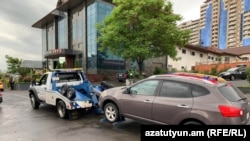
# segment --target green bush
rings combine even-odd
[[[250,84],[250,67],[247,67],[246,70],[247,80]]]
[[[171,68],[170,72],[173,73],[177,72],[177,69],[175,68]]]
[[[210,74],[208,70],[206,70],[202,73],[205,74],[209,75]]]
[[[162,74],[166,73],[166,71],[158,67],[156,67],[153,73],[156,75],[158,74]]]
[[[211,69],[210,75],[212,75],[217,76],[218,74],[217,70],[217,66],[213,66]]]
[[[31,82],[32,78],[31,76],[23,76],[25,77],[20,77],[19,80],[20,83],[25,82]]]

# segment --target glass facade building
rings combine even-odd
[[[113,55],[109,51],[105,52],[98,52],[98,45],[96,41],[98,34],[96,24],[103,21],[107,15],[109,15],[114,7],[111,0],[68,0],[58,0],[57,7],[47,15],[32,25],[32,27],[39,28],[42,30],[42,44],[44,60],[48,63],[46,65],[49,69],[64,68],[71,68],[73,67],[82,68],[88,73],[93,74],[97,74],[106,70],[121,70],[125,69],[125,61],[121,57]]]

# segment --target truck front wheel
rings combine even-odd
[[[31,105],[33,109],[38,109],[40,104],[37,100],[34,94],[32,92],[30,95],[30,99]]]
[[[66,108],[66,106],[64,102],[60,100],[60,101],[57,102],[57,111],[60,117],[60,118],[65,119],[67,118],[67,112],[68,112]]]

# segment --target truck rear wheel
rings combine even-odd
[[[65,103],[61,100],[57,102],[57,109],[58,115],[61,117],[59,118],[66,119],[67,117],[68,111],[67,111]]]

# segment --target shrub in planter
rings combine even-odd
[[[250,84],[250,67],[247,67],[246,70],[247,80]]]

